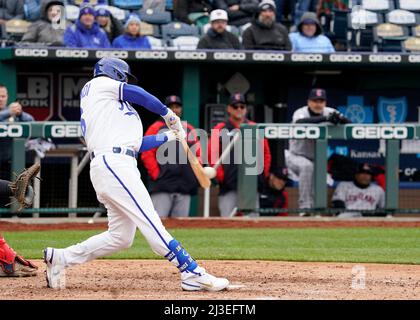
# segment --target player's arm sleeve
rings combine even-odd
[[[296,123],[315,124],[325,122],[327,121],[327,117],[325,116],[313,116],[315,117],[301,118],[296,120],[295,123]]]
[[[142,145],[141,146],[139,152],[144,152],[152,149],[157,148],[167,141],[168,139],[167,135],[163,133],[161,134],[160,134],[148,136],[143,137]]]
[[[145,167],[148,172],[148,173],[153,180],[156,180],[158,177],[160,172],[160,168],[156,158],[157,148],[153,148],[148,150],[141,153],[141,158]],[[150,136],[153,136],[158,133],[158,132],[160,128],[159,123],[155,123],[146,131],[144,136],[143,139],[143,144],[145,139]]]
[[[270,149],[269,144],[267,139],[264,139],[264,175],[266,178],[270,175],[269,174],[271,167],[271,162],[272,158]]]
[[[334,208],[345,208],[345,200],[344,187],[342,183],[339,183],[333,195],[332,200],[332,204]]]
[[[142,106],[148,110],[154,113],[158,114],[162,116],[166,115],[169,109],[155,97],[140,87],[133,85],[127,84],[123,84],[122,89],[122,95],[121,100],[136,104]]]
[[[385,193],[382,189],[381,187],[380,191],[381,189],[380,197],[378,205],[378,207],[382,209],[383,208],[385,208]]]

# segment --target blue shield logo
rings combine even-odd
[[[402,123],[406,121],[407,115],[407,101],[406,97],[395,98],[391,98],[379,97],[378,104],[378,115],[380,123]]]

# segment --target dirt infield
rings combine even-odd
[[[232,286],[228,291],[216,293],[199,293],[183,292],[180,287],[179,276],[173,266],[163,260],[98,260],[66,270],[66,290],[53,290],[46,288],[44,277],[44,264],[36,260],[36,264],[40,267],[39,276],[30,278],[0,278],[0,299],[160,299],[268,299],[420,299],[420,266],[404,265],[360,264],[365,270],[365,288],[352,288],[354,264],[334,263],[304,263],[257,261],[201,261],[203,266],[217,275],[224,275],[230,279]]]
[[[163,222],[166,228],[172,229],[177,228],[334,228],[357,227],[374,227],[397,228],[416,228],[420,227],[420,220],[414,221],[411,220],[405,221],[401,219],[395,221],[391,219],[387,220],[382,219],[376,221],[371,219],[359,220],[355,219],[351,220],[325,219],[285,219],[279,218],[267,219],[253,219],[243,218],[223,219],[213,218],[209,219],[197,218],[187,218],[183,219],[164,219]],[[58,230],[98,230],[107,228],[107,223],[103,222],[88,224],[85,218],[84,222],[61,223],[44,223],[41,218],[36,223],[31,222],[31,218],[26,220],[16,220],[19,222],[12,222],[0,221],[0,231],[35,231]]]

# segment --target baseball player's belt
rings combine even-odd
[[[112,150],[113,153],[122,154],[127,155],[133,157],[137,159],[138,154],[133,150],[129,149],[124,149],[120,147],[113,147]],[[90,156],[92,161],[95,157],[96,156],[94,152],[91,152]]]

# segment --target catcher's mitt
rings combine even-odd
[[[19,174],[14,182],[11,182],[9,186],[13,194],[13,196],[20,205],[17,211],[21,211],[24,207],[25,208],[31,207],[33,202],[34,196],[35,195],[33,189],[30,185],[31,181],[36,177],[40,170],[40,164],[33,164],[30,168],[26,169]]]

